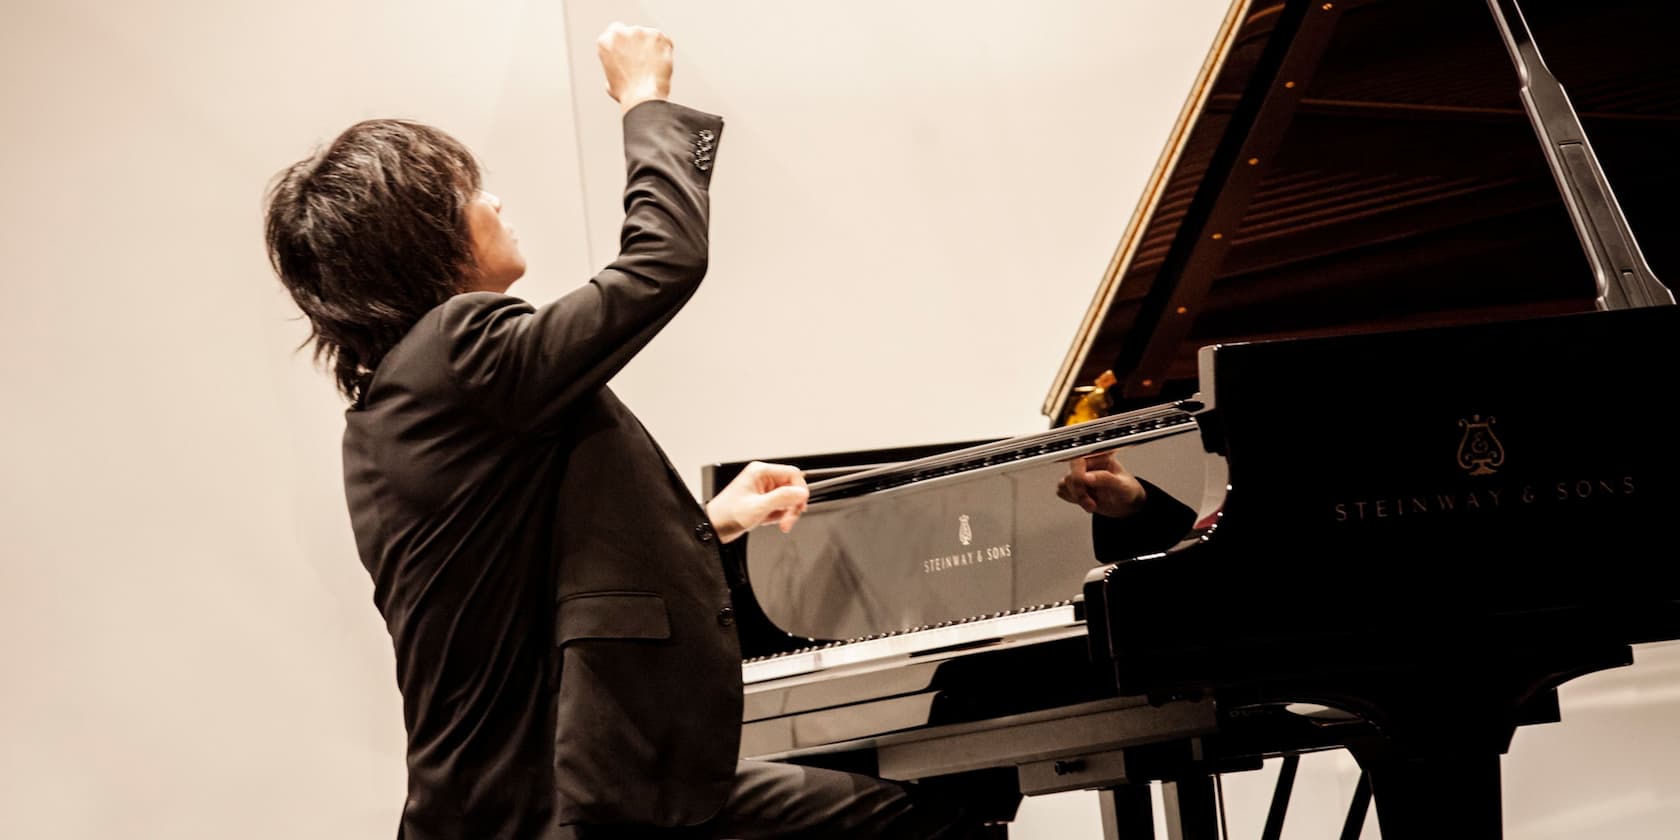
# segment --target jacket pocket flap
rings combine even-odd
[[[661,595],[649,592],[612,591],[583,593],[566,597],[556,607],[556,646],[582,639],[638,639],[661,640],[670,638],[670,628],[667,608]]]

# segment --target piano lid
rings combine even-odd
[[[1518,99],[1518,75],[1484,0],[1239,0],[1235,1],[1042,408],[1055,425],[1065,422],[1081,392],[1110,370],[1118,381],[1108,388],[1113,412],[1189,396],[1196,387],[1196,349],[1208,344],[1502,320],[1594,309],[1595,281],[1529,118]],[[1672,286],[1680,275],[1680,239],[1669,234],[1679,220],[1680,53],[1670,41],[1680,29],[1680,4],[1617,0],[1523,0],[1522,9],[1546,63],[1566,88],[1652,270]]]

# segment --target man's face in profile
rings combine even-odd
[[[472,285],[473,290],[503,292],[526,272],[526,261],[519,249],[515,230],[503,219],[500,199],[493,194],[480,190],[467,205],[466,212],[473,255],[479,273]]]

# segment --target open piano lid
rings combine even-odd
[[[1197,388],[1196,350],[1210,344],[1482,322],[1593,310],[1595,279],[1518,91],[1521,82],[1487,5],[1483,0],[1237,0],[1232,6],[1042,409],[1056,426],[1066,422],[1077,398],[1108,370],[1118,379],[1108,390],[1112,412],[1187,397]],[[1680,250],[1669,233],[1680,218],[1673,199],[1680,184],[1680,54],[1670,42],[1680,27],[1680,6],[1634,0],[1524,0],[1522,10],[1547,65],[1566,87],[1622,209],[1657,277],[1680,277]]]

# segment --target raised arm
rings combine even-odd
[[[487,292],[459,295],[442,308],[440,325],[448,339],[451,372],[469,397],[507,426],[522,430],[539,429],[557,419],[574,400],[605,385],[676,313],[693,294],[708,269],[709,178],[723,126],[720,118],[666,101],[670,71],[670,41],[657,31],[613,26],[599,41],[610,93],[624,106],[623,128],[627,173],[619,256],[587,284],[538,309],[517,298]]]

